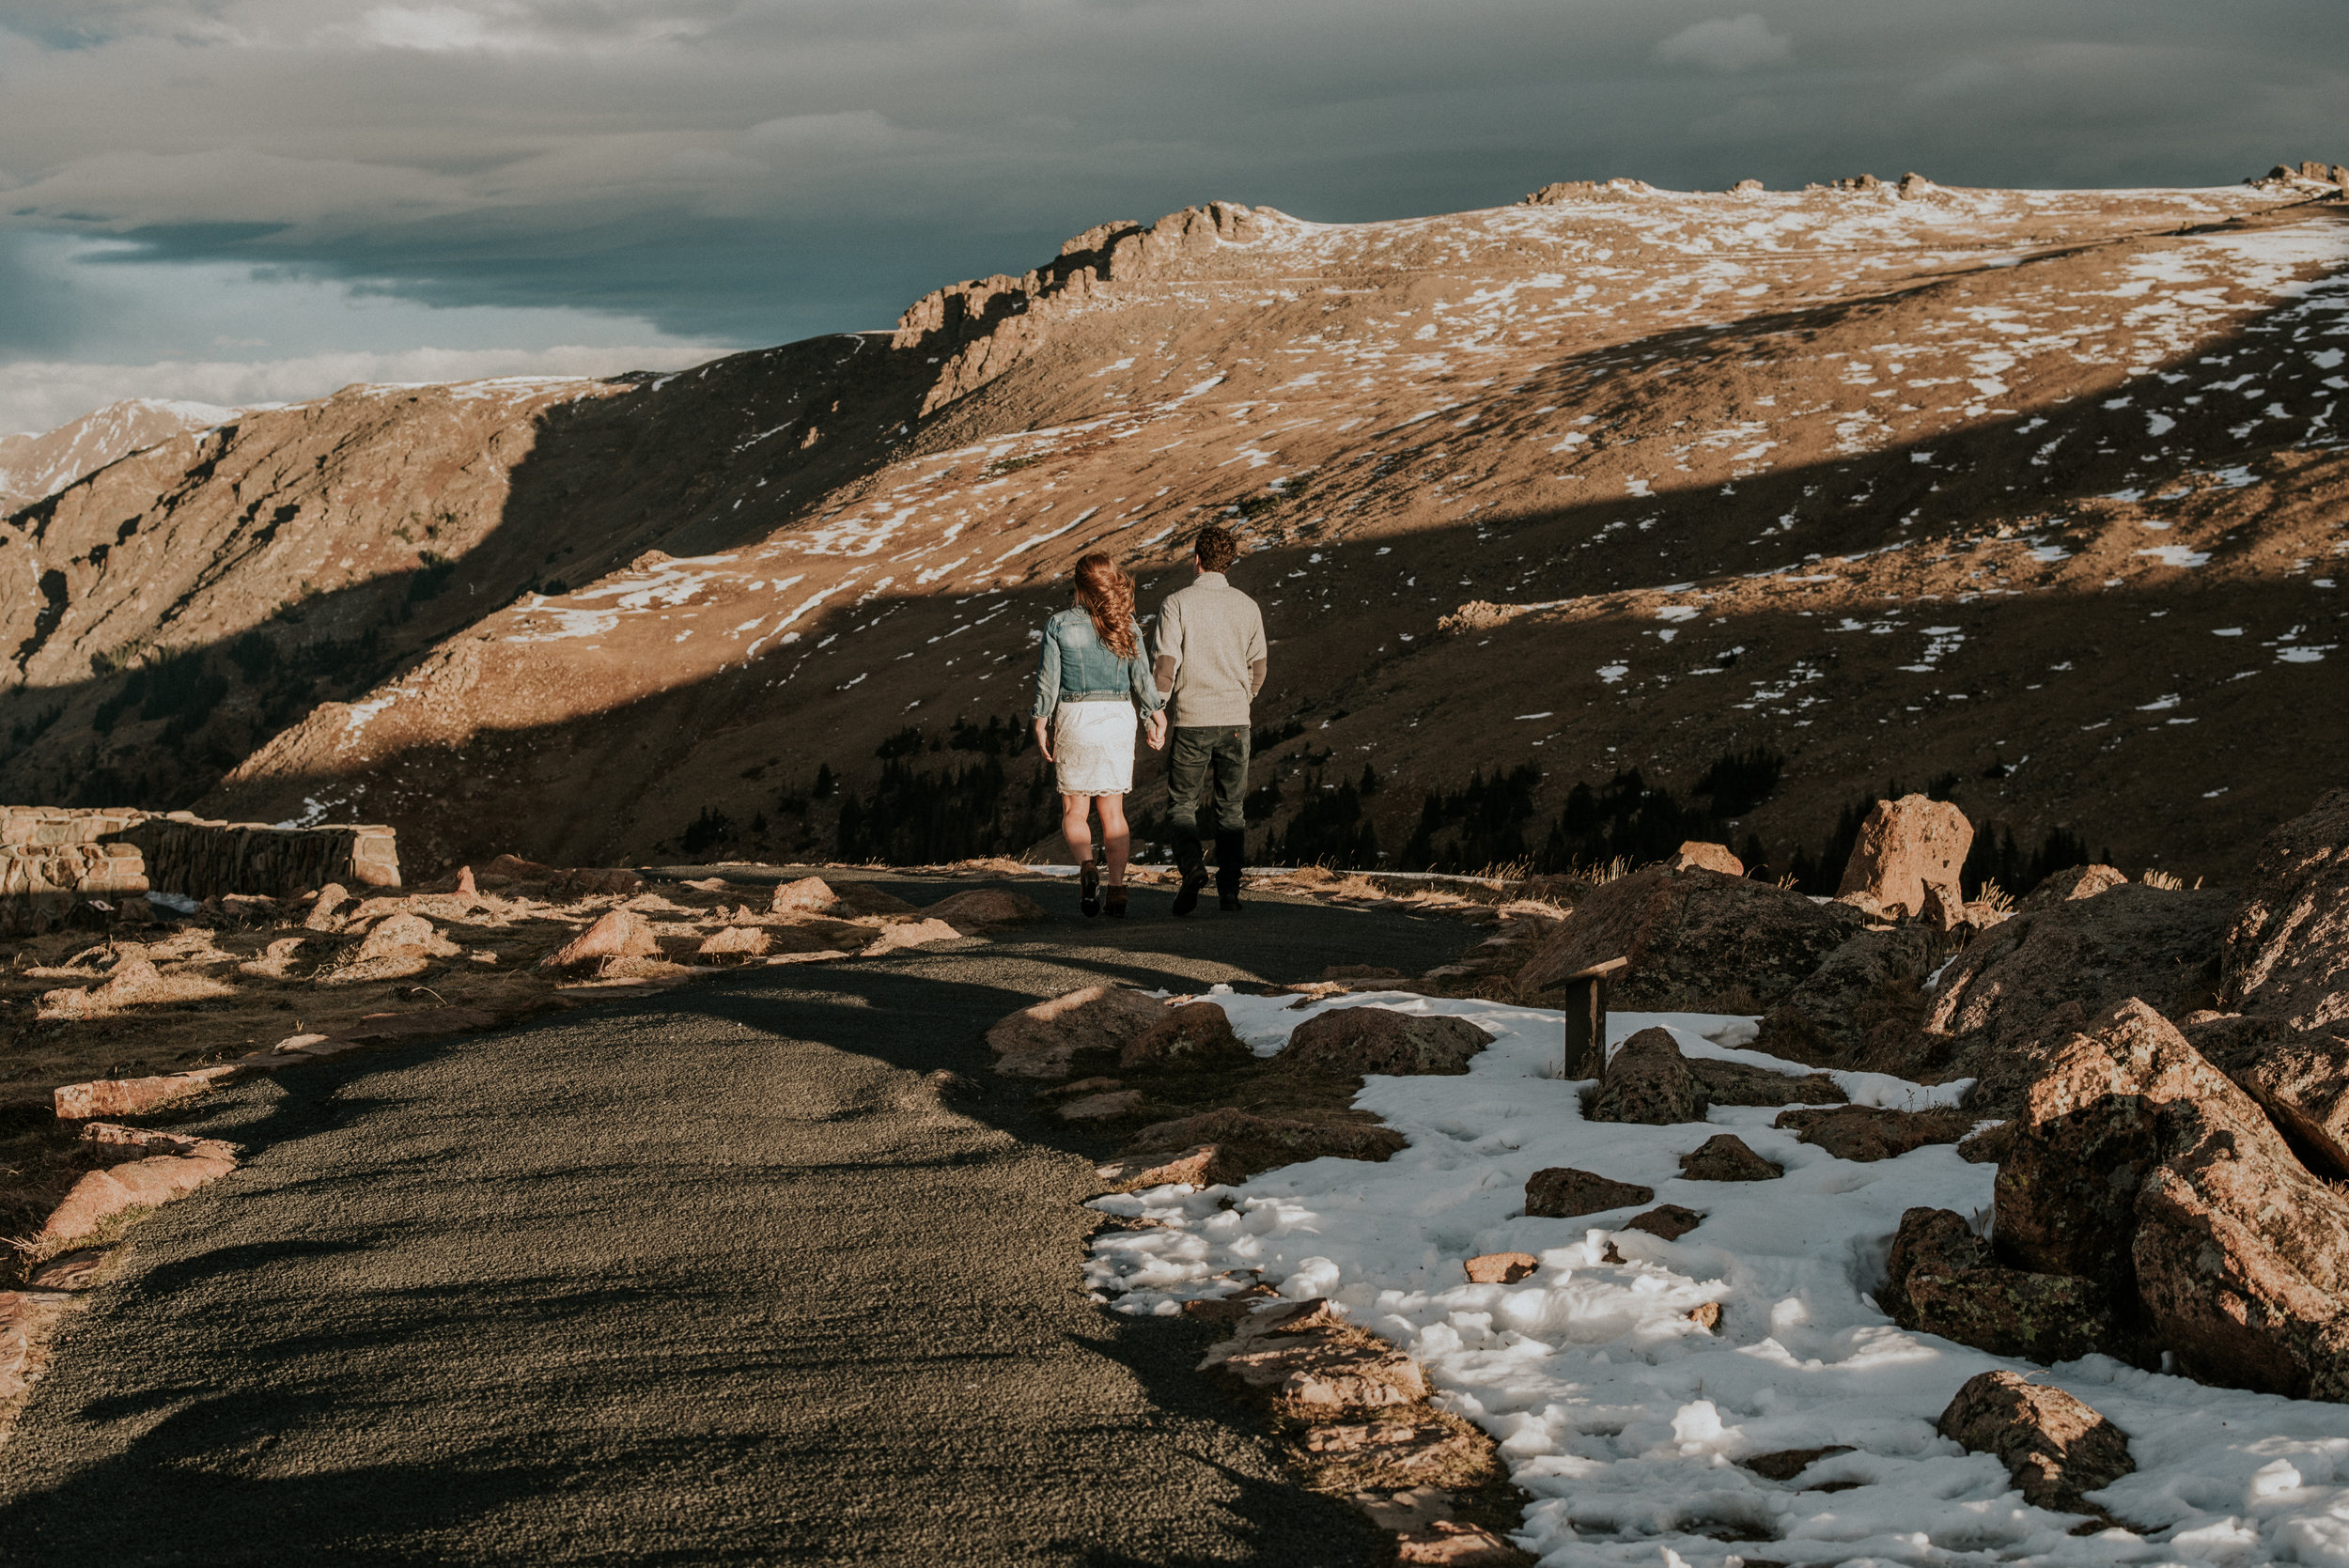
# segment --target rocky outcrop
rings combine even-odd
[[[1629,963],[1610,981],[1610,1006],[1649,1010],[1714,1010],[1713,1004],[1732,1000],[1748,1004],[1718,1010],[1752,1012],[1784,1000],[1864,923],[1867,917],[1846,905],[1818,905],[1792,890],[1718,872],[1657,865],[1610,881],[1586,893],[1516,977],[1517,994],[1530,999],[1575,973],[1620,955]],[[1732,986],[1746,994],[1728,998]]]
[[[1849,1095],[1826,1073],[1794,1075],[1706,1056],[1685,1058],[1687,1066],[1706,1101],[1713,1106],[1781,1107],[1801,1105],[1828,1105],[1846,1101]]]
[[[2349,1180],[2349,1034],[2335,1029],[2300,1030],[2281,1018],[2206,1012],[2189,1016],[2180,1029],[2191,1046],[2258,1102],[2306,1164],[2330,1180]]]
[[[1949,909],[1963,909],[1965,902],[1958,877],[1971,845],[1974,830],[1963,812],[1952,804],[1911,794],[1897,800],[1878,800],[1861,824],[1859,839],[1845,866],[1837,897],[1859,900],[1875,912],[1917,916],[1924,914],[1929,889]]]
[[[1298,1026],[1273,1061],[1280,1068],[1336,1076],[1465,1074],[1472,1057],[1489,1044],[1493,1036],[1462,1017],[1408,1013],[1371,1004],[1328,1010]]]
[[[2015,916],[1977,939],[1945,970],[1932,998],[1924,1027],[1947,1043],[1952,1073],[1970,1073],[1980,1079],[1970,1102],[1993,1110],[2012,1106],[2043,1055],[2043,1041],[2132,997],[2166,1016],[2181,1018],[2209,1003],[2232,903],[2224,893],[2126,884],[2088,898],[2059,903]]]
[[[1539,1260],[1532,1254],[1513,1251],[1480,1255],[1465,1261],[1464,1267],[1467,1277],[1471,1282],[1482,1283],[1511,1284],[1530,1276],[1539,1268]]]
[[[2105,1488],[2135,1469],[2126,1436],[2092,1407],[2061,1389],[2030,1382],[2015,1373],[2001,1370],[1980,1374],[1962,1386],[1937,1423],[1940,1433],[1971,1451],[1993,1454],[2005,1466],[2028,1502],[2063,1512],[2083,1512],[2082,1494]]]
[[[2280,1017],[2302,1029],[2349,1022],[2349,789],[2335,789],[2324,797],[2310,812],[2278,828],[2262,846],[2242,906],[2226,936],[2220,991],[2228,1005],[2248,1015]]]
[[[1008,1076],[1034,1079],[1065,1079],[1071,1075],[1073,1059],[1083,1052],[1112,1056],[1158,1022],[1165,1011],[1160,1003],[1129,987],[1097,985],[1076,989],[1009,1015],[989,1029],[986,1042],[996,1054],[995,1071]]]
[[[1196,1001],[1167,1009],[1151,1027],[1124,1046],[1119,1058],[1120,1067],[1128,1070],[1213,1071],[1244,1064],[1253,1060],[1252,1053],[1234,1032],[1222,1008],[1210,1001]]]
[[[1622,1182],[1574,1168],[1549,1168],[1535,1172],[1526,1184],[1526,1215],[1546,1218],[1573,1218],[1652,1202],[1655,1195],[1652,1188]]]
[[[1745,863],[1723,845],[1700,841],[1685,841],[1667,863],[1676,870],[1694,868],[1703,869],[1733,877],[1745,877]]]
[[[1744,1141],[1732,1133],[1717,1134],[1680,1159],[1680,1168],[1684,1176],[1693,1180],[1725,1182],[1746,1182],[1776,1179],[1783,1175],[1783,1168],[1755,1153]]]
[[[1703,1120],[1707,1107],[1706,1097],[1669,1031],[1652,1027],[1633,1034],[1610,1058],[1601,1083],[1584,1113],[1591,1121],[1661,1126]]]

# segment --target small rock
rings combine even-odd
[[[1782,1167],[1761,1157],[1735,1135],[1725,1133],[1713,1136],[1697,1149],[1680,1158],[1682,1175],[1693,1180],[1722,1182],[1746,1182],[1776,1179],[1784,1175]]]
[[[153,1108],[207,1090],[240,1075],[241,1069],[226,1064],[179,1073],[128,1079],[104,1079],[59,1087],[52,1094],[56,1116],[63,1120],[82,1120],[94,1117],[140,1114]]]
[[[1667,1203],[1640,1215],[1626,1222],[1624,1229],[1642,1231],[1669,1241],[1675,1240],[1701,1225],[1703,1214],[1680,1205]]]
[[[1468,1279],[1476,1283],[1511,1284],[1532,1274],[1541,1265],[1534,1255],[1522,1252],[1502,1252],[1482,1255],[1466,1260],[1465,1268]]]
[[[1912,794],[1896,801],[1878,800],[1864,820],[1837,893],[1839,898],[1860,894],[1881,909],[1915,916],[1923,912],[1926,887],[1938,888],[1947,908],[1962,908],[1965,902],[1958,876],[1971,845],[1973,830],[1964,812],[1952,804]]]
[[[1360,1005],[1328,1010],[1298,1026],[1273,1062],[1283,1068],[1340,1076],[1465,1074],[1470,1058],[1488,1045],[1493,1036],[1462,1017],[1408,1013],[1378,1005]]]
[[[1782,1450],[1750,1457],[1742,1462],[1746,1467],[1768,1479],[1782,1483],[1791,1482],[1820,1459],[1854,1451],[1853,1446],[1837,1444],[1812,1448]]]
[[[1068,1078],[1073,1056],[1084,1052],[1115,1052],[1157,1023],[1165,1011],[1159,1002],[1129,987],[1097,985],[1079,988],[1011,1014],[989,1028],[986,1041],[998,1057],[994,1070],[1007,1076],[1038,1079]]]
[[[1188,1185],[1197,1188],[1234,1184],[1246,1179],[1246,1172],[1234,1160],[1226,1159],[1221,1145],[1206,1142],[1171,1155],[1153,1155],[1131,1157],[1096,1167],[1097,1178],[1120,1189],[1130,1190],[1171,1185]]]
[[[1122,1048],[1119,1066],[1128,1070],[1215,1071],[1253,1062],[1253,1052],[1236,1035],[1222,1008],[1210,1001],[1198,1001],[1167,1008],[1156,1023]]]
[[[2125,1435],[2092,1408],[2061,1389],[2031,1383],[2014,1372],[2000,1370],[1982,1373],[1963,1385],[1937,1422],[1939,1432],[1970,1451],[1994,1454],[2006,1467],[2028,1501],[2056,1511],[2083,1512],[2081,1494],[2108,1486],[2135,1469]]]
[[[132,1207],[160,1205],[236,1169],[234,1160],[217,1156],[160,1156],[138,1159],[83,1175],[49,1218],[39,1237],[49,1244],[74,1242],[94,1233],[110,1218]]]
[[[1601,1085],[1586,1114],[1591,1121],[1659,1126],[1704,1120],[1707,1100],[1670,1032],[1661,1028],[1648,1028],[1635,1033],[1609,1059]]]
[[[975,889],[957,893],[937,902],[923,911],[926,916],[967,929],[1020,924],[1049,919],[1048,911],[1037,902],[1019,894],[998,890]]]
[[[1743,877],[1747,872],[1744,863],[1724,845],[1697,841],[1685,841],[1668,863],[1675,870],[1701,868],[1732,877]]]
[[[1717,1332],[1721,1315],[1721,1306],[1717,1300],[1701,1303],[1686,1313],[1688,1320],[1706,1332]]]
[[[1649,1187],[1615,1181],[1588,1172],[1568,1168],[1550,1168],[1536,1172],[1527,1182],[1525,1213],[1533,1218],[1574,1218],[1652,1202],[1655,1194]]]
[[[1116,1120],[1131,1114],[1141,1107],[1144,1098],[1141,1091],[1127,1090],[1082,1096],[1066,1101],[1058,1107],[1056,1113],[1065,1123],[1097,1123]]]
[[[474,874],[470,865],[464,865],[459,868],[457,877],[454,892],[458,895],[471,897],[479,895]]]
[[[937,942],[962,939],[965,934],[942,920],[926,918],[884,926],[858,956],[873,957],[908,948],[923,946]]]
[[[651,956],[661,952],[658,939],[649,924],[634,910],[615,908],[607,911],[571,940],[540,961],[541,969],[566,969],[605,958]]]
[[[1407,1139],[1393,1129],[1366,1121],[1311,1122],[1260,1116],[1228,1107],[1144,1127],[1135,1134],[1128,1146],[1134,1155],[1167,1159],[1176,1150],[1194,1150],[1203,1145],[1216,1145],[1215,1179],[1233,1184],[1266,1170],[1323,1157],[1383,1162],[1407,1146]]]
[[[362,941],[355,957],[359,960],[457,955],[461,949],[440,935],[428,920],[414,913],[400,913],[380,922]]]
[[[698,956],[717,960],[742,959],[767,955],[772,944],[769,932],[759,927],[743,925],[728,925],[713,933],[700,943],[696,951]]]
[[[782,915],[798,914],[825,914],[840,901],[832,890],[821,877],[812,876],[776,886],[771,895],[769,908],[770,913]]]
[[[27,1283],[30,1289],[46,1291],[78,1292],[90,1288],[111,1252],[106,1249],[90,1249],[67,1253],[50,1260],[34,1271]]]
[[[1977,1119],[1970,1113],[1953,1110],[1917,1111],[1847,1105],[1827,1109],[1797,1109],[1784,1111],[1773,1121],[1773,1127],[1796,1131],[1798,1141],[1821,1148],[1840,1158],[1862,1163],[1893,1158],[1928,1144],[1956,1142],[1971,1130]]]

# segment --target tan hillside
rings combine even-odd
[[[236,411],[201,403],[139,398],[111,404],[48,432],[0,435],[0,512],[12,511],[46,497],[76,480],[131,454],[181,433],[223,424],[236,417]]]
[[[1634,766],[1688,807],[1716,758],[1757,750],[1784,757],[1781,780],[1712,778],[1720,831],[1782,866],[1890,776],[1939,789],[2029,849],[2061,827],[2123,862],[2222,876],[2341,770],[2339,554],[2349,551],[2339,402],[2349,339],[2349,205],[2313,180],[2197,191],[1955,191],[1913,179],[1894,187],[1688,195],[1627,182],[1550,188],[1517,207],[1418,220],[1328,226],[1227,204],[1082,234],[1039,272],[941,289],[888,332],[817,339],[654,380],[353,390],[132,456],[0,527],[5,796],[396,822],[413,869],[506,848],[564,863],[831,849],[849,796],[851,849],[917,858],[1023,846],[1045,831],[1034,757],[988,749],[985,725],[1024,716],[1031,635],[1085,550],[1116,551],[1162,596],[1197,525],[1223,515],[1257,547],[1234,577],[1263,599],[1276,646],[1258,725],[1290,735],[1255,770],[1279,850],[1362,841],[1329,804],[1371,764],[1381,788],[1364,802],[1381,849],[1479,853],[1630,843],[1637,800],[1582,806],[1568,792]],[[1527,768],[1508,789],[1459,795],[1466,781]],[[844,798],[809,799],[819,764],[846,782]]]

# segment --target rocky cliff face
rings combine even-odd
[[[10,512],[53,494],[74,481],[125,457],[181,433],[226,423],[235,417],[235,411],[206,404],[174,400],[131,399],[107,406],[46,433],[0,436],[0,513]]]
[[[1689,795],[1724,753],[1781,755],[1776,787],[1713,789],[1714,809],[1778,865],[1898,774],[2030,846],[2061,827],[2136,864],[2224,874],[2344,761],[2339,728],[2303,722],[2335,700],[2345,466],[2339,436],[2349,209],[2295,188],[2110,193],[1952,191],[1916,180],[1856,190],[1687,195],[1635,185],[1557,187],[1517,208],[1364,225],[1321,225],[1232,204],[1089,230],[1034,273],[957,286],[919,301],[892,332],[817,339],[655,380],[351,391],[140,453],[8,520],[0,791],[285,819],[348,814],[397,823],[413,865],[509,846],[557,862],[832,848],[842,800],[867,853],[987,849],[1035,836],[1034,759],[1006,752],[1000,724],[1024,715],[1031,635],[1086,550],[1113,551],[1143,579],[1145,606],[1181,583],[1190,533],[1221,518],[1253,544],[1235,579],[1263,600],[1275,643],[1256,804],[1289,852],[1361,830],[1331,805],[1368,764],[1383,790],[1358,804],[1384,846],[1522,842],[1641,806],[1619,768]],[[809,788],[821,765],[847,786],[829,800]]]

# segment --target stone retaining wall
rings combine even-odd
[[[206,820],[185,812],[158,815],[131,810],[0,806],[0,902],[52,912],[83,898],[133,895],[151,890],[202,898],[229,893],[278,895],[335,881],[350,886],[396,888],[401,884],[394,829],[375,825],[332,825],[298,829]]]

